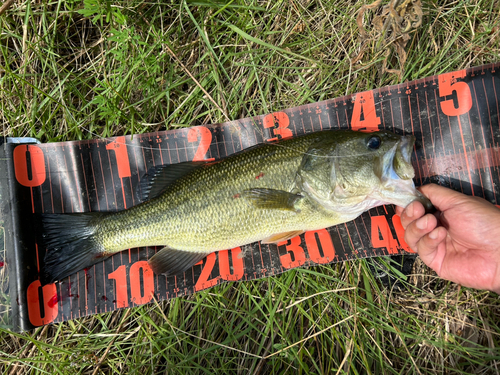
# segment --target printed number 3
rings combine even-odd
[[[268,141],[274,141],[278,140],[277,135],[281,136],[282,139],[292,137],[293,135],[292,131],[288,128],[290,124],[289,118],[287,114],[283,112],[277,112],[266,115],[263,119],[263,124],[264,128],[273,128],[273,132],[276,137],[268,139]],[[277,124],[277,128],[273,127]]]

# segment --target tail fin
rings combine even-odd
[[[41,234],[38,236],[47,250],[44,261],[44,267],[42,277],[42,283],[50,283],[59,280],[93,265],[104,258],[104,250],[94,237],[98,224],[105,213],[78,213],[74,214],[39,214],[41,223]]]

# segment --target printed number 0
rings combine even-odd
[[[470,89],[467,83],[463,82],[457,82],[456,78],[462,78],[466,76],[465,69],[457,72],[446,73],[438,76],[439,90],[439,96],[442,97],[451,96],[455,91],[457,100],[458,107],[455,107],[453,99],[444,100],[440,104],[443,113],[448,116],[458,116],[466,113],[472,108],[472,98]]]
[[[33,187],[42,185],[46,178],[46,173],[44,157],[42,149],[35,145],[20,145],[15,148],[13,154],[13,159],[16,179],[22,186]],[[28,169],[32,172],[30,174]]]
[[[50,302],[57,298],[57,289],[54,283],[41,286],[41,281],[37,280],[30,284],[27,290],[27,298],[28,314],[30,322],[35,326],[41,326],[52,322],[58,316],[58,304]],[[40,301],[39,289],[42,288],[42,300]],[[43,305],[44,316],[42,317],[41,305]]]

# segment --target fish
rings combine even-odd
[[[404,207],[416,199],[428,207],[430,203],[415,187],[413,180],[415,173],[410,160],[416,138],[411,135],[402,136],[386,131],[366,133],[347,130],[326,130],[283,140],[275,144],[262,144],[216,162],[189,162],[163,166],[149,173],[150,179],[142,179],[141,188],[145,191],[144,202],[125,210],[114,212],[93,212],[62,214],[41,214],[41,244],[46,248],[42,279],[47,283],[58,281],[124,250],[138,247],[163,246],[148,262],[155,274],[179,275],[213,252],[260,241],[267,244],[276,244],[311,230],[326,228],[353,220],[367,210],[381,205],[392,204]]]

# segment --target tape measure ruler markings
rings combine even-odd
[[[65,212],[121,210],[139,203],[138,186],[143,173],[153,166],[193,160],[218,160],[256,144],[325,129],[392,130],[395,124],[398,131],[415,134],[422,147],[414,150],[415,181],[420,184],[436,181],[471,194],[483,196],[497,204],[500,156],[497,138],[499,137],[497,86],[500,91],[500,85],[495,75],[499,65],[489,65],[481,68],[455,72],[272,113],[222,124],[99,140],[16,146],[13,152],[15,176],[20,189],[30,189],[32,212]],[[167,299],[195,292],[225,281],[249,280],[277,274],[302,265],[324,264],[363,257],[406,253],[411,251],[404,241],[404,231],[392,207],[378,207],[352,221],[335,227],[304,234],[276,246],[257,243],[214,253],[180,277],[167,277],[153,274],[147,263],[156,249],[129,249],[72,276],[60,283],[41,286],[36,272],[26,273],[22,277],[31,278],[25,297],[26,305],[22,303],[16,308],[26,310],[28,318],[18,324],[21,329],[147,303],[154,298]],[[29,269],[39,269],[43,261],[43,254],[37,253]],[[26,238],[29,247],[38,252],[33,238]]]

